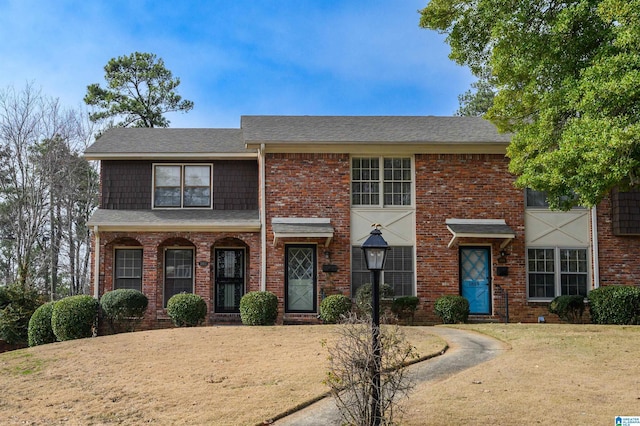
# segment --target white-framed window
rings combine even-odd
[[[181,248],[167,248],[164,253],[164,306],[166,307],[168,301],[173,295],[181,293],[194,293],[194,250],[191,248]]]
[[[142,292],[142,274],[143,250],[139,248],[116,248],[114,255],[114,289],[134,289]]]
[[[528,299],[549,300],[561,295],[581,295],[586,297],[588,289],[589,276],[588,269],[588,250],[584,248],[573,248],[554,247],[550,248],[527,248],[527,273]]]
[[[212,202],[212,166],[209,164],[154,164],[154,195],[153,208],[211,208]]]
[[[351,198],[353,206],[412,206],[412,192],[413,174],[412,159],[408,157],[353,157],[351,161]]]
[[[384,269],[381,274],[381,282],[388,284],[394,289],[394,297],[409,296],[414,296],[414,265],[413,246],[392,246],[390,250],[388,251]],[[352,295],[355,296],[357,289],[364,284],[371,283],[371,271],[367,269],[362,248],[358,246],[352,246],[352,269],[351,273],[352,279]]]

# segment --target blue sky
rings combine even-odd
[[[188,114],[170,114],[171,127],[239,127],[240,115],[452,115],[458,107],[457,95],[468,90],[473,79],[468,70],[448,60],[449,49],[442,35],[418,27],[420,9],[427,5],[427,0],[220,0],[200,1],[178,0],[131,1],[0,0],[0,90],[10,87],[21,89],[30,81],[47,96],[59,98],[65,106],[84,108],[83,98],[90,83],[99,83],[104,86],[104,66],[110,59],[137,51],[153,53],[164,60],[166,67],[182,80],[178,93],[196,104]]]

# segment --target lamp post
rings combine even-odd
[[[383,238],[379,229],[380,224],[373,224],[374,229],[371,231],[370,235],[361,247],[363,251],[367,269],[371,271],[372,277],[372,335],[373,363],[371,375],[372,383],[371,414],[372,416],[371,425],[381,425],[380,387],[381,354],[380,341],[379,291],[380,281],[380,273],[384,268],[387,252],[390,248],[387,243]]]

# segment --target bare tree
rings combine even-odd
[[[418,355],[414,347],[410,345],[397,325],[382,325],[380,331],[381,353],[381,366],[373,366],[374,359],[371,328],[371,319],[359,319],[352,314],[337,328],[338,338],[336,343],[328,349],[330,366],[325,382],[329,387],[343,419],[347,424],[367,426],[373,424],[375,414],[371,410],[371,399],[378,394],[382,425],[390,425],[401,416],[400,399],[405,398],[413,386],[404,367],[412,360],[417,359]],[[381,371],[380,388],[374,389],[373,370]]]
[[[77,274],[87,272],[85,267],[77,267],[88,263],[88,242],[86,227],[88,211],[93,210],[96,200],[97,174],[92,166],[80,157],[79,150],[86,146],[90,130],[83,124],[87,122],[84,114],[75,110],[62,108],[58,100],[44,96],[29,84],[19,93],[11,88],[0,92],[0,230],[3,243],[9,248],[2,253],[13,255],[4,262],[9,271],[15,269],[15,280],[24,286],[39,287],[53,295],[58,285],[59,276],[69,279],[69,293],[74,294],[81,291],[87,279]]]

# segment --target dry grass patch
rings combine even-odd
[[[408,410],[402,425],[479,424],[502,424],[583,425],[613,424],[615,415],[640,415],[640,359],[637,354],[640,343],[640,326],[559,325],[543,324],[487,324],[464,326],[498,338],[510,344],[512,349],[497,358],[442,381],[418,386],[408,401]]]
[[[89,425],[110,424],[192,424],[247,425],[259,423],[325,392],[329,389],[322,384],[327,368],[327,350],[320,345],[322,340],[332,341],[334,326],[226,327],[177,328],[176,329],[131,333],[58,343],[0,354],[0,416],[3,424],[56,424],[60,423]],[[408,339],[423,356],[440,351],[445,344],[429,332],[429,327],[403,327]]]

